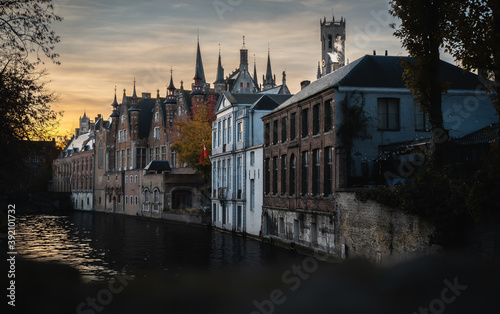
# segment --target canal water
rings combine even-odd
[[[155,221],[120,215],[86,212],[73,212],[65,215],[30,215],[18,217],[17,251],[22,258],[33,261],[56,262],[74,267],[78,270],[85,282],[108,280],[121,271],[125,271],[136,276],[142,276],[159,271],[177,274],[186,269],[204,270],[225,269],[236,267],[265,267],[271,264],[290,262],[304,257],[293,252],[251,239],[224,233],[204,227],[178,224],[161,221]]]
[[[489,308],[497,306],[497,288],[500,274],[497,261],[484,261],[461,255],[440,258],[424,257],[391,266],[378,266],[363,260],[352,260],[339,264],[326,263],[315,257],[307,256],[257,241],[205,228],[103,213],[69,212],[62,215],[21,215],[16,217],[16,275],[15,280],[16,310],[7,313],[93,314],[100,313],[133,314],[179,313],[255,314],[298,313],[420,313],[430,308],[437,313],[492,313]],[[444,292],[446,300],[441,301]]]

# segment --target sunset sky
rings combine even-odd
[[[92,119],[99,113],[106,117],[110,116],[115,86],[117,86],[119,103],[124,87],[131,96],[135,76],[137,93],[150,92],[156,97],[156,90],[160,88],[160,95],[164,97],[172,66],[175,87],[179,87],[182,79],[186,89],[190,89],[195,70],[196,43],[198,29],[206,80],[213,85],[215,79],[219,46],[220,45],[225,77],[239,65],[239,50],[242,46],[242,39],[244,35],[253,72],[253,54],[256,58],[259,84],[265,71],[268,46],[271,52],[272,69],[280,85],[282,71],[286,69],[288,86],[293,94],[300,89],[300,81],[316,79],[317,64],[321,57],[319,20],[325,16],[330,21],[335,14],[336,21],[342,16],[347,19],[346,56],[351,62],[376,50],[379,55],[388,50],[390,55],[406,55],[388,24],[397,20],[388,16],[388,0],[352,0],[348,1],[306,0],[214,0],[202,1],[186,0],[182,1],[166,0],[54,0],[56,12],[64,18],[63,22],[53,24],[53,28],[62,38],[56,49],[60,54],[61,66],[47,64],[52,82],[48,87],[60,95],[60,99],[53,109],[65,111],[59,134],[72,133],[84,111]]]

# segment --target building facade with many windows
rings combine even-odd
[[[386,148],[390,145],[401,147],[402,143],[430,138],[430,128],[427,117],[413,100],[413,96],[405,86],[402,78],[403,70],[400,57],[367,55],[327,75],[305,87],[298,93],[263,118],[264,128],[264,173],[263,230],[264,236],[292,245],[315,249],[334,254],[339,253],[338,243],[344,243],[337,231],[336,193],[344,188],[357,187],[384,182],[383,160],[387,158]],[[459,137],[496,122],[493,107],[477,75],[470,73],[464,74],[460,68],[442,61],[440,65],[443,80],[449,83],[449,91],[443,94],[443,115],[446,129],[450,130],[450,136]],[[407,155],[400,158],[416,161],[416,156]],[[404,176],[406,169],[402,169],[397,175]],[[352,129],[353,123],[360,126]]]
[[[290,95],[234,94],[227,92],[222,92],[219,98],[216,109],[217,119],[213,122],[212,149],[212,225],[218,228],[260,236],[263,179],[262,164],[263,127],[261,118],[292,96]]]

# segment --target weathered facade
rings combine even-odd
[[[379,56],[365,56],[315,81],[263,118],[265,132],[264,149],[264,187],[263,226],[264,234],[275,240],[311,248],[340,255],[339,214],[335,205],[337,192],[342,188],[369,184],[379,176],[379,159],[384,158],[386,145],[427,138],[430,134],[426,115],[421,112],[413,100],[413,96],[404,86],[402,78],[403,69],[399,57]],[[443,110],[445,125],[453,138],[469,133],[495,122],[494,109],[477,76],[471,73],[465,74],[458,67],[442,62],[441,67],[442,79],[450,83],[449,92],[443,95]],[[349,136],[343,136],[344,142],[338,137],[338,131],[344,124],[353,107],[361,110],[366,118],[364,127]]]

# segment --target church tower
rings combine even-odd
[[[321,71],[321,75],[323,76],[345,65],[345,50],[346,28],[346,21],[342,16],[339,22],[333,17],[332,21],[326,21],[326,17],[322,20],[320,20],[321,38],[322,50]]]
[[[196,63],[195,70],[194,83],[192,83],[192,87],[191,98],[193,105],[197,105],[202,103],[205,98],[205,89],[210,87],[205,80],[204,70],[201,55],[199,41],[198,37],[197,50]]]

